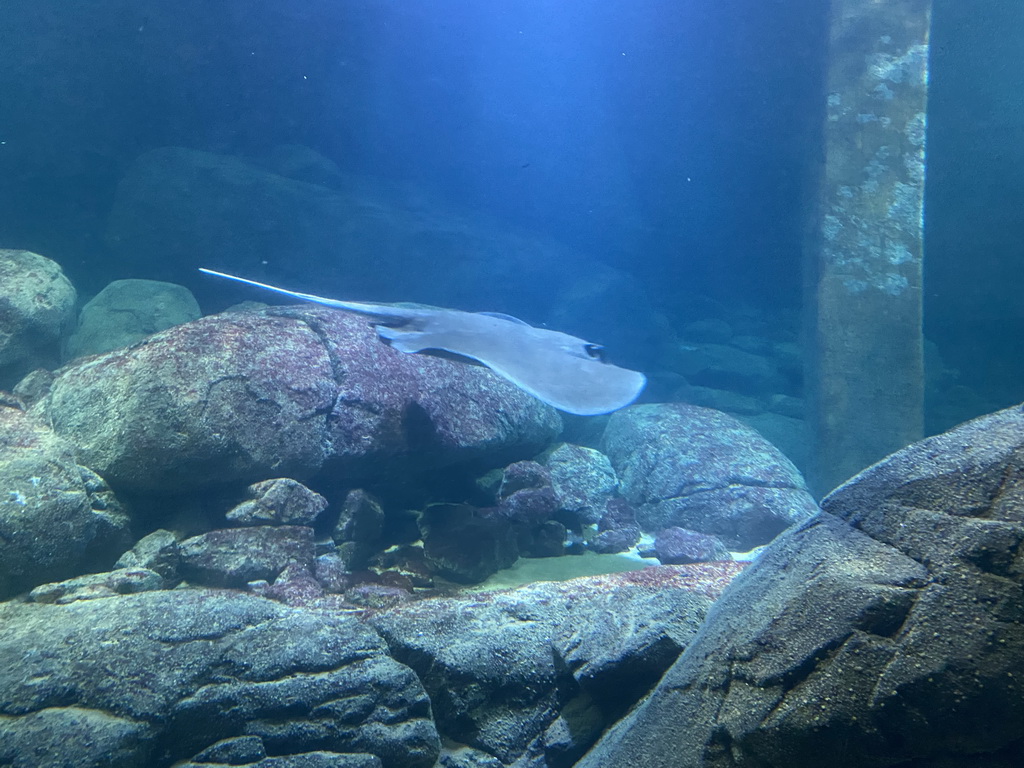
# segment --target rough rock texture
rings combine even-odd
[[[618,480],[608,458],[597,450],[567,443],[562,443],[546,454],[542,460],[550,474],[552,484],[558,497],[559,508],[581,524],[593,524],[599,522],[605,511],[605,505],[618,491]]]
[[[637,768],[765,766],[811,767],[910,766],[916,768],[973,765],[1007,768],[1018,765],[1024,745],[1024,577],[1020,554],[1024,536],[1024,409],[1018,406],[968,423],[948,433],[912,445],[863,472],[822,501],[824,512],[780,537],[727,590],[688,649],[642,706],[618,724],[578,766],[586,768],[628,764]]]
[[[44,584],[37,587],[29,593],[28,600],[39,603],[53,603],[64,604],[81,600],[94,599],[119,595],[163,589],[166,585],[163,577],[157,572],[143,568],[124,568],[111,571],[86,575],[59,582]]]
[[[395,657],[415,669],[430,694],[439,731],[444,736],[490,754],[503,764],[537,768],[570,765],[596,738],[609,719],[620,715],[644,694],[689,642],[711,602],[701,590],[716,582],[705,572],[678,567],[660,567],[612,575],[534,584],[512,590],[454,598],[436,598],[403,605],[370,616],[367,620],[385,636]],[[736,570],[721,576],[726,583]],[[702,576],[704,587],[693,585]]]
[[[381,476],[485,458],[496,463],[536,452],[557,434],[560,424],[558,413],[483,368],[420,355],[405,355],[381,343],[365,318],[329,309],[303,307],[209,316],[156,334],[138,346],[82,360],[61,370],[48,394],[32,409],[81,447],[82,460],[116,487],[139,492],[188,491],[226,482],[250,482],[280,475],[305,480],[326,465],[350,483],[366,476]]]
[[[658,532],[655,542],[655,551],[657,559],[664,564],[681,564],[697,562],[725,560],[729,559],[729,552],[721,541],[715,537],[676,527],[671,527]]]
[[[73,447],[41,423],[15,408],[0,406],[0,599],[39,584],[64,579],[86,571],[106,569],[129,544],[127,515],[101,478],[78,463]]]
[[[480,510],[465,504],[433,504],[420,515],[419,524],[424,544],[423,549],[424,558],[431,571],[453,581],[465,584],[479,583],[502,568],[510,567],[520,554],[515,529],[510,521],[494,509]]]
[[[0,764],[21,768],[72,766],[79,768],[159,768],[183,760],[217,762],[215,755],[234,755],[232,765],[289,766],[374,766],[378,768],[429,768],[440,748],[424,689],[410,669],[390,659],[382,639],[356,619],[291,609],[261,598],[211,590],[174,590],[54,605],[9,603],[0,605],[0,658],[19,662],[0,665]],[[276,755],[281,762],[258,763],[261,753]]]
[[[604,449],[619,477],[623,496],[637,509],[637,521],[644,530],[654,533],[673,525],[717,536],[730,547],[744,551],[766,543],[785,528],[815,513],[818,509],[796,467],[780,451],[753,430],[723,413],[680,403],[632,406],[612,414],[604,435]]]
[[[65,344],[64,360],[86,355],[98,354],[133,344],[154,333],[182,323],[197,319],[203,315],[198,304],[188,288],[172,283],[135,279],[123,279],[110,283],[85,305],[79,314],[77,327]]]
[[[247,489],[250,499],[237,505],[226,513],[227,518],[237,523],[248,525],[268,524],[289,525],[312,525],[317,518],[327,507],[326,499],[293,479],[287,478],[275,478],[250,485]]]
[[[294,565],[305,571],[312,571],[314,558],[314,537],[312,528],[301,526],[280,526],[272,525],[227,529],[219,529],[184,540],[178,545],[180,574],[188,581],[206,586],[233,587],[241,588],[251,581],[263,580],[271,582],[289,566]]]
[[[164,529],[157,529],[136,542],[131,549],[121,555],[115,563],[115,568],[124,569],[142,569],[156,571],[168,584],[179,581],[180,553],[179,544],[173,533]]]
[[[0,389],[10,389],[23,376],[37,367],[52,368],[58,363],[62,338],[73,326],[76,301],[75,289],[55,262],[29,251],[0,249]]]

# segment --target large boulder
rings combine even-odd
[[[29,251],[0,249],[0,388],[10,388],[23,376],[34,368],[52,368],[58,363],[62,338],[68,333],[73,325],[77,296],[74,288],[57,263]]]
[[[733,549],[748,550],[766,543],[783,530],[818,511],[803,478],[791,461],[757,432],[722,412],[680,403],[631,406],[611,415],[603,439],[604,451],[618,475],[622,495],[636,508],[638,524],[652,534],[669,527],[679,527],[717,536]]]
[[[18,661],[0,665],[0,764],[21,768],[75,765],[79,768],[132,768],[178,765],[178,761],[238,765],[333,765],[396,768],[430,768],[440,749],[427,695],[413,671],[390,658],[382,638],[350,615],[335,616],[288,608],[272,601],[235,592],[190,589],[152,592],[74,602],[67,605],[7,603],[0,605],[0,658]],[[261,762],[269,753],[279,762]]]
[[[128,517],[103,480],[90,470],[78,463],[73,446],[53,433],[48,427],[16,408],[0,405],[0,599],[45,582],[61,580],[91,570],[101,570],[109,566],[129,544]]]
[[[726,564],[681,567],[665,566],[618,574],[532,584],[507,591],[426,600],[405,604],[370,615],[367,620],[384,635],[395,657],[415,669],[431,697],[438,729],[444,738],[470,746],[499,760],[486,765],[567,766],[596,740],[601,730],[642,697],[689,643],[713,599],[739,569]]]
[[[210,316],[157,333],[140,345],[79,361],[62,369],[34,411],[80,447],[82,459],[115,487],[140,492],[186,492],[223,483],[249,483],[272,477],[309,478],[325,467],[351,485],[369,477],[385,477],[462,462],[502,463],[538,452],[558,433],[561,424],[558,413],[484,368],[421,355],[406,355],[383,344],[365,318],[330,309],[306,306]]]
[[[77,327],[65,344],[64,359],[102,353],[138,342],[147,336],[170,327],[199,318],[202,314],[198,304],[188,289],[176,284],[149,280],[125,279],[111,282],[83,307],[79,314]]]
[[[1024,745],[1024,574],[1020,556],[1024,535],[1024,408],[1019,406],[968,423],[948,433],[912,445],[863,472],[822,501],[823,512],[777,539],[716,603],[697,637],[644,704],[619,723],[578,766],[582,768],[629,764],[638,768],[707,768],[746,765],[816,768],[825,762],[835,767],[983,765],[996,768],[1018,766]]]

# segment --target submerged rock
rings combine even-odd
[[[77,296],[74,288],[56,263],[40,255],[24,250],[0,249],[0,389],[10,389],[20,378],[34,369],[55,367],[59,359],[61,341],[73,325]]]
[[[92,570],[104,570],[128,545],[128,518],[116,498],[99,476],[79,464],[73,446],[19,409],[0,405],[0,599],[40,584],[61,580]]]
[[[661,566],[627,573],[535,584],[511,590],[451,598],[436,598],[405,604],[370,615],[367,620],[384,635],[396,658],[416,670],[430,695],[438,728],[443,736],[497,757],[500,765],[569,766],[594,742],[609,719],[620,715],[647,691],[691,640],[711,602],[693,583],[700,578],[697,571]]]
[[[65,581],[41,585],[30,592],[28,598],[31,602],[64,604],[81,600],[95,599],[133,593],[157,590],[165,588],[165,581],[159,573],[143,568],[125,568],[112,571],[76,577]]]
[[[716,536],[732,549],[745,551],[766,543],[787,527],[818,512],[802,476],[790,460],[757,432],[725,414],[700,407],[677,403],[632,406],[612,414],[604,435],[604,449],[619,477],[623,496],[635,507],[640,527],[649,533],[676,526]]]
[[[172,283],[137,279],[125,279],[111,282],[84,306],[79,314],[77,327],[66,343],[64,359],[101,353],[133,344],[156,332],[201,317],[202,313],[196,300],[186,287]]]
[[[699,636],[644,703],[612,729],[579,764],[579,768],[625,765],[653,768],[671,764],[691,768],[724,768],[737,765],[784,765],[796,768],[881,766],[1018,765],[1024,739],[1024,578],[1020,558],[1024,533],[1024,408],[1019,406],[977,420],[904,449],[861,473],[821,502],[824,511],[778,538],[737,578],[709,614]]]
[[[433,504],[421,513],[419,524],[424,544],[423,550],[426,563],[432,571],[450,580],[466,584],[479,583],[499,570],[511,566],[519,556],[516,530],[507,518],[493,509],[481,510],[465,504]]]
[[[410,669],[388,657],[387,647],[376,633],[352,617],[303,611],[237,592],[191,589],[145,593],[57,605],[8,603],[0,605],[0,658],[19,661],[0,665],[0,763],[18,768],[65,765],[122,768],[173,765],[180,761],[245,763],[246,759],[269,753],[282,765],[352,765],[430,768],[440,747],[424,688]]]
[[[246,490],[251,498],[234,507],[226,513],[226,517],[233,522],[245,525],[271,524],[278,525],[312,525],[320,514],[327,508],[327,501],[324,497],[312,491],[297,481],[289,478],[275,478],[250,485]]]
[[[184,540],[178,545],[181,575],[190,582],[201,585],[243,588],[250,582],[260,580],[271,582],[289,566],[296,565],[307,571],[312,570],[314,561],[314,538],[312,529],[304,526],[271,525],[216,530]]]
[[[325,467],[351,484],[363,478],[399,476],[460,462],[485,461],[497,464],[538,452],[557,434],[561,423],[556,412],[484,368],[421,355],[405,355],[382,344],[365,318],[324,308],[302,307],[211,316],[168,329],[136,346],[79,361],[63,368],[33,410],[80,447],[83,460],[116,487],[143,493],[192,491],[219,484],[285,476],[304,481]]]
[[[726,560],[730,559],[730,554],[722,542],[715,537],[678,527],[671,527],[660,531],[657,535],[654,546],[657,559],[664,564],[679,564]]]
[[[557,494],[559,509],[580,524],[591,524],[599,522],[605,511],[605,504],[616,495],[618,488],[618,480],[608,458],[597,450],[568,443],[562,443],[543,456],[543,462],[550,474],[552,486]]]

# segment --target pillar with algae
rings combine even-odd
[[[875,461],[922,437],[924,398],[922,317],[923,221],[930,0],[833,0],[824,141],[824,164],[814,248],[809,255],[808,287],[813,345],[809,366],[816,459],[810,482],[817,492],[828,491]]]

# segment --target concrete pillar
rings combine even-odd
[[[809,480],[818,493],[826,492],[889,453],[922,437],[924,396],[922,328],[923,215],[930,0],[833,0],[824,147],[825,154],[814,245],[808,258],[808,290],[813,348],[808,362],[816,461]]]

